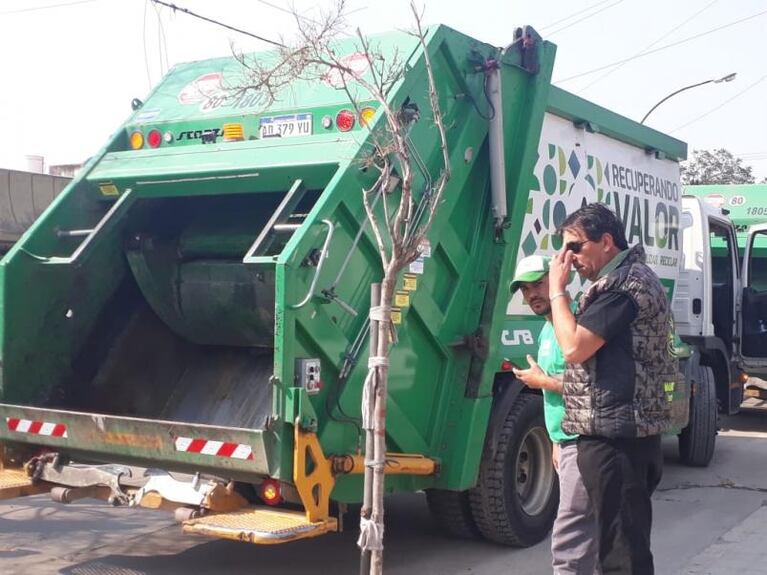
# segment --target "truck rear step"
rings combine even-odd
[[[336,518],[330,517],[321,521],[313,522],[307,521],[306,512],[271,508],[261,506],[248,508],[229,513],[209,515],[185,521],[182,525],[184,532],[259,544],[277,544],[321,535],[330,532],[338,531],[338,523]]]
[[[17,468],[5,468],[0,470],[0,501],[28,495],[43,493],[51,489],[51,485],[44,482],[34,482],[23,469]]]
[[[281,509],[263,506],[251,506],[224,513],[216,513],[182,521],[184,532],[259,544],[278,544],[305,538],[315,537],[326,533],[338,531],[338,522],[336,518],[330,517],[314,522],[308,520],[304,511]],[[46,481],[35,481],[22,468],[5,468],[0,471],[0,500],[12,499],[23,496],[50,492],[53,499],[64,504],[83,497],[106,499],[109,489],[102,486],[99,492],[95,491],[93,486],[84,488],[65,488]],[[156,493],[149,493],[138,503],[143,507],[187,511],[189,516],[194,509],[179,503],[166,500]],[[218,503],[222,508],[226,504],[219,496]],[[84,490],[89,490],[81,495],[77,494]]]

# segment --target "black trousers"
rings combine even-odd
[[[581,436],[578,440],[578,466],[595,511],[599,535],[599,557],[603,575],[613,574],[630,575],[652,575],[654,571],[653,558],[650,547],[652,516],[651,496],[661,479],[663,460],[659,436],[640,438],[611,439],[599,437]]]

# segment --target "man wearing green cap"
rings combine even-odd
[[[544,415],[548,433],[553,443],[553,460],[559,476],[560,496],[559,508],[552,532],[552,550],[554,575],[592,575],[598,571],[597,523],[577,463],[577,436],[565,434],[561,426],[565,411],[562,395],[562,378],[566,365],[551,322],[551,305],[548,272],[551,259],[546,256],[535,255],[526,257],[519,261],[510,287],[513,295],[519,289],[525,302],[536,315],[544,316],[547,320],[539,336],[537,361],[528,355],[529,369],[513,369],[516,377],[528,387],[541,390],[544,397]]]

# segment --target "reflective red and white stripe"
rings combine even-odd
[[[45,436],[68,438],[67,428],[64,424],[8,417],[6,420],[8,430],[21,433],[26,433]]]
[[[177,451],[190,453],[194,453],[245,460],[251,460],[254,458],[250,445],[195,438],[178,437],[175,441],[175,447]]]

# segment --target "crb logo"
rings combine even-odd
[[[176,141],[186,140],[207,139],[215,139],[223,135],[222,129],[218,128],[213,128],[209,129],[183,131],[178,134]]]
[[[534,342],[532,331],[525,329],[512,330],[514,331],[507,330],[503,330],[501,336],[502,344],[508,346],[516,346],[521,344],[528,345],[532,345]]]

